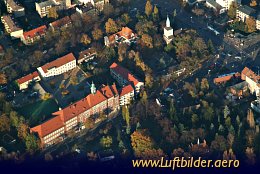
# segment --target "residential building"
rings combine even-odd
[[[219,14],[221,14],[225,12],[227,10],[219,4],[214,0],[206,0],[206,6],[213,9],[215,11]]]
[[[232,86],[229,88],[231,93],[232,93],[232,95],[239,97],[239,98],[243,96],[244,94],[248,89],[247,82],[245,81],[242,82]]]
[[[259,30],[260,30],[260,14],[259,14],[256,19],[256,29]]]
[[[13,14],[14,14],[15,17],[20,17],[25,15],[25,11],[24,7],[20,5],[17,1],[13,0],[4,0],[5,3],[7,8],[7,12]]]
[[[116,63],[113,63],[110,67],[110,72],[112,77],[118,82],[120,86],[125,86],[129,84],[130,84],[134,87],[136,95],[137,94],[139,93],[141,88],[144,86],[144,82],[139,81],[136,77],[135,77],[126,69],[120,66]]]
[[[21,37],[21,41],[26,45],[30,45],[44,37],[46,33],[47,28],[44,24],[43,26],[41,26],[32,30],[26,32],[25,31]]]
[[[134,87],[133,89],[132,84],[131,86],[130,84],[125,86],[121,89],[120,94],[120,106],[129,105],[131,102],[132,101],[134,100]]]
[[[41,80],[41,79],[37,71],[34,72],[18,79],[16,81],[19,87],[19,90],[23,90],[28,88],[29,84],[32,82],[37,82]]]
[[[219,84],[224,83],[231,80],[231,79],[240,77],[240,73],[236,72],[238,73],[223,74],[225,75],[218,76],[217,78],[214,78],[214,82],[215,84]]]
[[[136,43],[137,39],[138,39],[137,34],[134,33],[131,29],[127,27],[123,27],[122,30],[114,34],[109,36],[105,36],[104,39],[105,45],[108,46],[114,45],[116,46],[121,43],[127,43],[129,45],[132,43]]]
[[[173,29],[170,24],[170,20],[167,14],[166,27],[164,29],[164,36],[163,34],[164,40],[165,40],[168,45],[173,39],[174,34]]]
[[[49,0],[42,2],[39,3],[35,2],[36,11],[37,11],[41,18],[42,18],[48,15],[49,11],[49,9],[55,5],[53,1]]]
[[[68,16],[66,16],[64,17],[49,24],[49,25],[52,30],[53,31],[60,30],[64,28],[66,28],[70,26],[71,26],[72,23],[70,17]]]
[[[230,7],[233,2],[239,4],[237,5],[241,4],[241,0],[216,0],[216,3],[220,4],[219,5],[227,10],[229,10]]]
[[[241,75],[241,79],[247,82],[249,90],[251,91],[249,92],[256,94],[256,96],[259,96],[260,89],[260,85],[259,80],[260,80],[260,76],[256,74],[250,69],[247,67],[246,67],[242,70]]]
[[[245,22],[247,18],[251,17],[255,18],[256,11],[252,8],[246,5],[241,5],[243,6],[239,6],[236,12],[236,17],[243,22]]]
[[[71,4],[71,0],[52,0],[56,7],[57,5],[58,9],[60,9],[61,10],[70,8],[72,5]]]
[[[52,77],[62,74],[71,70],[75,68],[76,68],[76,60],[73,54],[71,53],[68,54],[53,61],[42,66],[38,68],[37,68],[40,75],[43,79],[51,78]]]
[[[2,16],[1,19],[1,21],[3,24],[7,33],[9,33],[9,35],[10,35],[12,39],[16,39],[21,37],[23,33],[23,29],[18,26],[14,20],[10,15],[5,15],[7,16]]]
[[[92,4],[93,3],[88,2],[90,3],[87,3],[83,5],[76,6],[76,12],[78,13],[82,16],[84,14],[96,14],[97,16],[98,12],[97,11]]]
[[[30,129],[32,133],[33,132],[37,133],[41,141],[42,148],[53,144],[57,142],[62,141],[64,136],[75,129],[79,125],[85,122],[87,118],[92,118],[96,122],[102,121],[99,116],[107,112],[108,114],[117,111],[119,108],[119,96],[115,84],[111,86],[102,86],[98,91],[92,82],[91,89],[91,93],[84,98],[72,104],[65,108],[53,113],[54,118],[51,119],[37,126]]]
[[[88,62],[92,60],[96,57],[97,53],[94,48],[91,48],[87,49],[83,51],[80,52],[79,55],[77,62],[78,64],[82,64],[84,62]]]

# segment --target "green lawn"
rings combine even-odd
[[[26,120],[29,120],[30,126],[34,126],[47,119],[50,118],[52,113],[56,111],[58,111],[59,108],[57,104],[54,99],[48,99],[50,100],[43,101],[39,101],[35,103],[27,105],[18,110],[19,114],[20,114],[25,117]]]

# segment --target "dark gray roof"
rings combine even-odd
[[[217,9],[221,9],[222,7],[214,0],[206,0],[206,2],[210,4]]]
[[[238,7],[238,9],[237,10],[242,12],[248,15],[251,15],[255,13],[256,11],[252,8],[246,5],[245,5]]]

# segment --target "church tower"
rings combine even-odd
[[[96,88],[94,83],[93,82],[92,80],[91,89],[90,87],[91,93],[92,94],[96,94]]]
[[[166,25],[166,27],[164,29],[164,36],[163,34],[164,39],[168,45],[173,39],[173,29],[170,24],[170,20],[167,14]]]

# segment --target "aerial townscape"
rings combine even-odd
[[[34,169],[38,173],[54,166],[57,171],[72,172],[93,168],[99,171],[111,169],[133,169],[132,159],[145,160],[172,159],[176,157],[234,161],[240,161],[240,166],[251,169],[259,164],[260,160],[260,0],[255,0],[0,0],[0,167],[10,170],[24,164],[26,169]],[[8,165],[15,166],[10,169]]]

